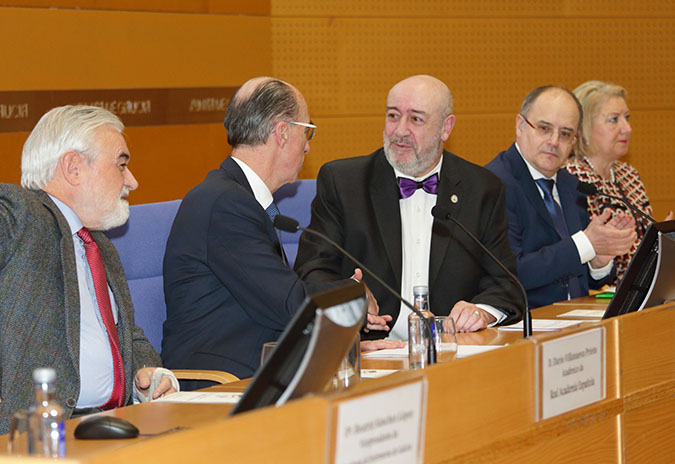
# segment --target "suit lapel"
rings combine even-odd
[[[223,161],[220,167],[225,173],[227,177],[233,180],[249,192],[256,202],[253,191],[243,171],[236,161],[230,156]],[[278,234],[265,210],[260,206],[261,211],[266,219],[267,232],[271,240],[276,244],[282,260],[287,263],[284,250]]]
[[[464,197],[465,187],[461,183],[461,175],[455,170],[457,168],[453,154],[444,151],[443,156],[443,162],[440,173],[436,204],[448,209],[450,213],[454,218],[458,218],[462,209]],[[432,230],[431,246],[429,262],[429,280],[430,288],[433,288],[433,284],[438,276],[454,234],[455,225],[451,223],[440,222],[434,219]]]
[[[53,215],[58,225],[61,236],[59,241],[64,287],[64,304],[66,331],[68,350],[76,372],[79,372],[80,328],[80,302],[73,239],[70,228],[67,221],[58,208],[45,191],[37,191],[40,200]]]
[[[552,219],[545,205],[542,197],[531,174],[530,173],[527,166],[513,143],[508,152],[508,161],[511,166],[511,170],[514,174],[526,197],[537,213],[542,221],[546,223],[558,234]]]
[[[369,187],[369,192],[375,214],[375,218],[378,230],[373,232],[378,233],[382,240],[393,272],[396,277],[396,284],[393,288],[400,288],[401,284],[402,255],[401,220],[399,202],[400,195],[396,181],[394,171],[384,156],[384,152],[381,148],[375,161],[372,182]]]

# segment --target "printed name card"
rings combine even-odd
[[[539,379],[540,419],[543,420],[604,399],[606,395],[605,387],[606,375],[605,346],[605,329],[600,327],[541,343],[539,350]]]
[[[426,411],[426,387],[424,378],[414,382],[341,402],[337,409],[336,445],[334,462],[339,464],[372,463],[404,463],[423,462],[423,442]]]

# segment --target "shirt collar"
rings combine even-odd
[[[439,160],[436,166],[429,172],[422,177],[412,177],[408,175],[402,173],[394,168],[395,174],[397,178],[402,177],[411,179],[417,182],[426,179],[434,174],[439,173],[441,168],[444,156],[442,155]]]
[[[63,214],[71,230],[71,234],[76,234],[83,226],[82,222],[75,212],[67,205],[55,197],[50,194],[48,194],[62,214]]]
[[[243,161],[233,156],[232,155],[233,160],[237,163],[242,170],[253,192],[255,198],[264,210],[273,202],[273,196],[269,189],[259,176]]]
[[[547,179],[551,179],[555,182],[557,179],[557,172],[551,177],[546,176],[540,172],[528,162],[522,154],[522,153],[516,141],[515,146],[518,152],[525,163],[533,179],[536,180],[542,178]]]

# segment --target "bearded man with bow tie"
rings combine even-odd
[[[322,166],[317,178],[317,194],[312,204],[312,219],[309,227],[330,236],[394,288],[400,290],[404,299],[412,300],[413,286],[424,285],[429,287],[430,309],[436,315],[449,315],[454,318],[458,331],[477,331],[496,324],[510,324],[522,319],[523,301],[517,286],[475,243],[453,224],[434,219],[430,211],[436,204],[446,209],[515,273],[515,259],[508,244],[504,186],[492,173],[442,149],[457,119],[452,113],[452,97],[447,85],[432,76],[420,75],[404,79],[391,89],[387,97],[383,147],[367,156],[332,161]],[[306,281],[342,279],[351,275],[354,265],[321,239],[302,234],[295,264],[296,272]],[[407,317],[410,311],[375,281],[364,274],[365,281],[378,301],[381,315],[391,315],[390,332],[371,331],[364,337],[407,339]]]

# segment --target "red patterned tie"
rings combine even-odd
[[[114,377],[114,382],[112,394],[109,400],[103,405],[98,407],[105,409],[111,409],[122,406],[124,398],[125,383],[123,362],[119,345],[118,335],[113,316],[109,296],[105,269],[102,257],[99,249],[88,230],[84,227],[78,231],[78,235],[84,243],[85,251],[93,279],[96,297],[103,322],[106,328],[113,357]]]

